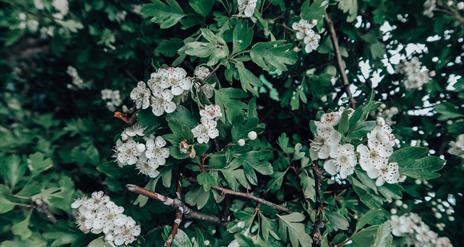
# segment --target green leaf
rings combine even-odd
[[[153,0],[153,3],[144,5],[142,11],[142,15],[145,17],[151,17],[151,21],[152,21],[160,25],[160,28],[164,29],[172,27],[184,17],[186,16],[182,9],[176,1],[177,0],[167,0],[163,1],[159,0]]]
[[[300,172],[300,182],[303,189],[303,194],[305,198],[305,199],[309,199],[313,201],[314,203],[315,199],[315,182],[314,178],[310,177],[306,172],[302,172],[301,174]]]
[[[91,241],[87,246],[88,247],[111,247],[112,245],[105,241],[103,236],[98,238],[97,238]]]
[[[429,156],[431,157],[425,157],[418,159],[414,161],[411,159],[402,162],[398,162],[400,170],[400,174],[408,176],[414,178],[427,180],[439,177],[441,175],[437,172],[445,165],[445,161],[437,157]]]
[[[216,186],[218,183],[216,177],[212,176],[210,173],[206,172],[202,172],[197,176],[197,180],[198,184],[202,185],[205,191],[209,191],[210,190],[212,186]]]
[[[16,204],[10,201],[3,196],[5,195],[0,194],[0,214],[6,213],[10,211],[14,208]]]
[[[378,230],[377,230],[374,242],[372,246],[375,247],[381,247],[392,246],[393,237],[391,234],[391,226],[390,221],[388,221],[383,224],[379,226]]]
[[[13,190],[18,181],[20,181],[24,174],[26,170],[27,169],[25,165],[22,165],[20,157],[16,155],[13,155],[9,156],[0,158],[2,159],[0,168],[2,172],[0,172],[0,176],[2,176],[4,180],[8,183],[11,190]]]
[[[29,226],[31,212],[27,213],[27,214],[25,219],[13,225],[11,231],[12,229],[13,234],[18,236],[22,239],[24,240],[29,238],[32,234],[32,232],[29,228],[28,226]]]
[[[255,76],[252,72],[245,68],[244,64],[242,62],[236,61],[235,60],[235,64],[237,68],[241,85],[244,90],[247,91],[251,92],[252,94],[256,96],[258,95],[257,88],[257,87],[262,85],[262,83],[259,79],[259,78]]]
[[[338,124],[338,130],[343,136],[348,131],[349,125],[349,119],[348,110],[344,110],[340,118],[340,120]]]
[[[326,215],[332,229],[336,231],[339,230],[347,230],[349,226],[349,223],[347,219],[337,212],[328,212]]]
[[[223,116],[224,123],[227,120],[230,124],[238,116],[242,114],[247,108],[247,104],[241,101],[247,97],[247,94],[242,90],[234,88],[222,88],[215,91],[215,100],[216,104],[220,105],[221,111],[225,113]]]
[[[340,10],[341,10],[345,13],[348,13],[347,21],[349,22],[353,22],[356,19],[358,10],[358,5],[357,0],[339,0],[338,6]]]
[[[36,152],[36,153],[29,155],[28,164],[29,169],[33,175],[34,176],[43,172],[51,168],[53,164],[52,160],[48,158],[45,158],[44,154],[40,153],[41,152]]]
[[[279,41],[262,42],[256,43],[252,48],[250,54],[252,61],[261,67],[265,70],[271,72],[276,70],[283,71],[287,71],[287,65],[292,65],[297,61],[297,57],[296,53],[292,49],[293,45],[283,40],[277,40]]]
[[[363,228],[365,226],[369,224],[371,224],[380,220],[384,220],[386,216],[385,212],[381,209],[370,209],[370,210],[363,214],[359,219],[356,224],[356,232]]]
[[[251,26],[249,26],[247,21],[243,21],[239,20],[235,26],[233,32],[233,54],[237,53],[244,50],[250,45],[253,38],[253,30]]]
[[[303,4],[301,10],[301,17],[306,20],[317,20],[318,22],[318,27],[321,27],[323,24],[323,18],[325,14],[327,8],[329,4],[329,0],[315,0],[311,5],[310,1],[311,2],[310,0],[306,0]]]
[[[437,105],[434,107],[435,111],[439,113],[441,115],[437,118],[440,120],[445,120],[459,118],[464,116],[464,115],[460,110],[459,108],[449,103],[445,102]]]
[[[311,237],[307,234],[305,230],[305,226],[302,222],[303,222],[305,218],[303,214],[295,212],[287,215],[276,215],[279,219],[279,231],[283,240],[286,241],[290,240],[290,242],[293,247],[297,247],[301,245],[303,247],[308,247],[312,246],[312,241]]]
[[[420,147],[410,146],[408,147],[404,147],[397,150],[393,152],[389,159],[392,162],[396,162],[400,163],[406,160],[412,159],[413,160],[421,158],[427,155],[428,151],[428,149],[424,147]]]
[[[275,192],[281,189],[284,177],[285,177],[286,172],[274,172],[272,176],[272,179],[268,182],[267,186],[266,186],[269,191],[274,192]]]
[[[205,17],[209,14],[213,7],[215,2],[215,0],[189,0],[189,4],[193,9],[194,11],[204,17]]]
[[[188,191],[185,196],[185,200],[187,204],[194,206],[195,206],[199,209],[203,208],[206,204],[207,203],[210,196],[210,192],[203,189],[203,187],[198,187]]]

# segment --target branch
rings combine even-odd
[[[170,247],[177,233],[179,227],[182,221],[183,213],[184,212],[178,209],[176,211],[175,218],[174,222],[172,226],[171,232],[168,237],[168,238],[165,243],[165,247]],[[181,200],[181,186],[179,180],[177,183],[176,194],[176,196],[178,200]]]
[[[253,200],[257,202],[271,207],[284,212],[290,213],[291,211],[287,208],[283,206],[279,205],[263,199],[252,195],[248,193],[245,193],[236,191],[218,186],[213,186],[212,188],[216,190],[221,192],[226,195],[232,195]]]
[[[336,33],[333,22],[328,15],[329,14],[325,14],[324,17],[325,22],[328,30],[329,30],[330,37],[334,48],[335,56],[335,62],[339,71],[343,86],[346,93],[349,98],[350,102],[352,108],[355,108],[356,104],[356,102],[354,98],[350,89],[350,84],[347,77],[345,70],[346,69],[344,61],[342,59],[340,49],[338,42],[337,34]]]
[[[45,216],[51,223],[55,224],[57,221],[56,217],[51,213],[48,206],[42,199],[38,198],[38,199],[33,200],[34,207],[37,211]]]
[[[318,168],[316,164],[313,164],[311,168],[312,168],[313,174],[315,181],[315,207],[317,211],[316,218],[317,216],[316,222],[314,223],[312,235],[313,235],[313,246],[320,247],[322,238],[320,230],[324,225],[322,221],[323,209],[324,211],[323,205],[321,199],[321,181],[322,171]]]
[[[168,197],[145,189],[136,185],[130,184],[125,185],[129,191],[137,193],[143,195],[147,197],[161,202],[166,205],[181,211],[186,218],[195,219],[209,222],[217,224],[222,224],[221,220],[216,216],[204,214],[200,212],[195,211],[191,209],[181,201],[178,199],[173,199]]]

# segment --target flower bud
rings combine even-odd
[[[146,150],[146,146],[142,143],[140,143],[136,145],[136,150],[140,153],[144,152]]]
[[[239,146],[244,146],[245,144],[245,140],[243,139],[239,139],[237,142]]]
[[[250,131],[248,134],[248,138],[251,140],[256,140],[257,138],[257,133],[254,131]]]

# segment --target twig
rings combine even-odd
[[[136,119],[136,111],[132,112],[129,116],[118,111],[114,113],[114,117],[119,119],[126,123],[126,124],[130,126],[130,125],[134,124],[134,123]]]
[[[50,212],[48,206],[42,199],[38,198],[38,199],[33,200],[34,207],[37,211],[45,216],[51,223],[55,224],[57,221],[56,217]]]
[[[145,189],[136,185],[130,184],[125,185],[129,191],[137,193],[143,195],[152,199],[157,200],[168,206],[172,207],[178,210],[182,211],[185,218],[195,219],[209,222],[217,224],[222,224],[221,220],[217,216],[209,215],[198,212],[191,209],[181,201],[178,199],[173,199],[168,197]]]
[[[312,230],[313,240],[313,246],[320,247],[322,238],[320,230],[324,225],[323,220],[322,222],[323,210],[324,210],[323,205],[321,199],[321,179],[322,173],[320,169],[318,168],[316,164],[313,164],[311,168],[313,172],[313,174],[315,181],[315,207],[317,211],[316,214],[317,219],[313,226],[313,232]]]
[[[177,209],[176,211],[174,223],[173,222],[171,232],[168,237],[168,238],[165,243],[165,247],[170,247],[177,233],[179,227],[182,221],[183,213],[181,210]],[[178,200],[181,200],[181,188],[180,181],[178,181],[177,184],[176,192],[176,196]]]
[[[330,37],[334,48],[335,56],[335,62],[339,71],[340,75],[343,85],[345,91],[350,100],[350,104],[354,109],[356,105],[356,102],[354,98],[350,89],[350,84],[347,77],[345,70],[345,64],[343,60],[342,59],[340,49],[338,42],[337,34],[336,33],[333,22],[328,15],[329,14],[325,14],[324,17],[325,22],[327,27],[329,31]]]
[[[246,193],[235,191],[225,188],[218,186],[213,186],[212,188],[216,190],[221,192],[226,195],[231,195],[249,199],[257,202],[271,207],[279,210],[285,212],[289,213],[290,211],[289,209],[285,207],[268,201],[258,197],[252,195],[248,193]]]

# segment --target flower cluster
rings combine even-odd
[[[432,18],[434,16],[433,12],[435,11],[437,7],[437,3],[436,0],[426,0],[423,5],[424,9],[423,14],[428,17]]]
[[[237,0],[238,4],[239,16],[248,17],[248,18],[253,16],[256,7],[257,1],[258,0]]]
[[[81,89],[85,88],[85,84],[83,80],[80,77],[77,71],[74,67],[70,66],[68,66],[66,71],[68,75],[72,78],[72,84],[68,84],[67,87],[70,88],[74,88]]]
[[[115,152],[114,156],[119,166],[122,167],[128,165],[135,165],[139,172],[153,178],[157,177],[159,174],[158,167],[164,165],[169,155],[169,150],[166,146],[166,141],[160,136],[154,136],[144,137],[144,129],[137,124],[134,125],[125,129],[116,143]],[[136,141],[137,138],[141,139],[140,142]]]
[[[399,113],[399,112],[398,108],[393,106],[393,107],[388,108],[387,109],[385,104],[383,104],[380,106],[379,113],[379,117],[383,118],[384,119],[386,123],[390,125],[395,123],[395,121],[393,121],[393,117]]]
[[[378,118],[376,127],[367,135],[368,141],[368,146],[361,144],[357,146],[357,151],[360,155],[359,163],[360,163],[362,169],[366,171],[368,176],[373,179],[376,179],[376,185],[381,186],[386,182],[390,184],[398,183],[400,179],[399,168],[398,164],[394,162],[389,163],[389,158],[393,151],[393,147],[395,143],[395,137],[392,133],[392,130],[388,124],[382,118]]]
[[[393,151],[393,147],[395,143],[395,138],[389,125],[380,117],[377,121],[377,125],[371,132],[367,134],[367,145],[359,144],[356,148],[356,152],[354,146],[348,143],[341,144],[341,134],[334,128],[339,122],[344,109],[342,108],[337,112],[332,112],[323,114],[320,121],[315,121],[316,129],[316,135],[310,146],[310,151],[311,159],[315,160],[319,159],[324,160],[324,170],[338,179],[344,179],[353,173],[358,161],[356,153],[359,153],[359,163],[362,169],[366,171],[369,177],[376,180],[376,185],[381,186],[386,182],[391,184],[399,182],[400,178],[398,163],[389,162],[389,158]]]
[[[354,172],[354,168],[357,163],[356,155],[354,151],[354,146],[350,144],[340,144],[341,135],[334,127],[340,122],[341,113],[345,109],[341,109],[341,111],[337,112],[326,113],[322,116],[320,121],[315,121],[316,129],[316,135],[310,146],[310,155],[313,160],[320,159],[326,160],[324,163],[324,168],[328,173],[341,179],[345,179]]]
[[[395,236],[399,237],[408,236],[411,243],[411,245],[417,246],[430,247],[453,247],[449,239],[445,237],[438,237],[438,234],[430,229],[428,225],[426,225],[418,215],[413,213],[409,213],[401,216],[394,215],[391,217],[392,233]]]
[[[460,134],[457,138],[457,140],[455,141],[451,141],[450,144],[450,148],[448,149],[448,153],[455,155],[463,159],[464,159],[464,134]]]
[[[139,225],[129,216],[123,214],[124,208],[117,205],[107,196],[101,191],[97,192],[93,192],[91,197],[85,197],[75,200],[71,205],[71,207],[79,229],[85,233],[89,233],[98,234],[103,233],[105,236],[105,240],[111,244],[118,246],[123,245],[127,245],[135,241],[137,236],[140,235],[141,230]]]
[[[410,61],[405,61],[398,66],[398,71],[403,74],[405,75],[405,79],[403,80],[404,86],[408,89],[421,89],[424,84],[427,83],[430,79],[429,73],[427,69],[423,67],[421,63],[417,57],[413,57]]]
[[[298,22],[296,22],[292,24],[292,29],[296,31],[296,37],[298,40],[302,40],[305,45],[305,50],[308,54],[309,53],[317,49],[319,45],[319,43],[321,36],[315,32],[312,28],[318,23],[314,20],[310,22],[306,20],[302,19]]]
[[[210,138],[213,139],[219,136],[219,132],[217,128],[217,120],[222,116],[221,109],[218,105],[207,105],[204,109],[200,110],[201,119],[199,124],[191,130],[195,139],[197,139],[198,143],[208,143]]]
[[[19,21],[20,21],[18,26],[20,30],[21,29],[26,29],[32,32],[36,32],[37,31],[39,26],[39,22],[37,20],[29,18],[25,13],[21,12],[18,16]]]
[[[177,106],[175,102],[173,102],[174,96],[179,96],[185,91],[189,91],[192,86],[192,82],[191,78],[187,77],[187,72],[182,68],[177,68],[170,67],[158,69],[160,70],[151,74],[150,78],[146,83],[142,81],[138,82],[137,86],[130,92],[130,97],[135,103],[137,109],[146,109],[151,106],[153,114],[156,116],[160,116],[165,113],[171,113],[176,110]]]
[[[102,90],[101,91],[101,96],[102,100],[106,101],[106,106],[108,109],[109,110],[113,112],[117,110],[115,109],[122,104],[122,99],[121,99],[119,90],[104,89]]]

